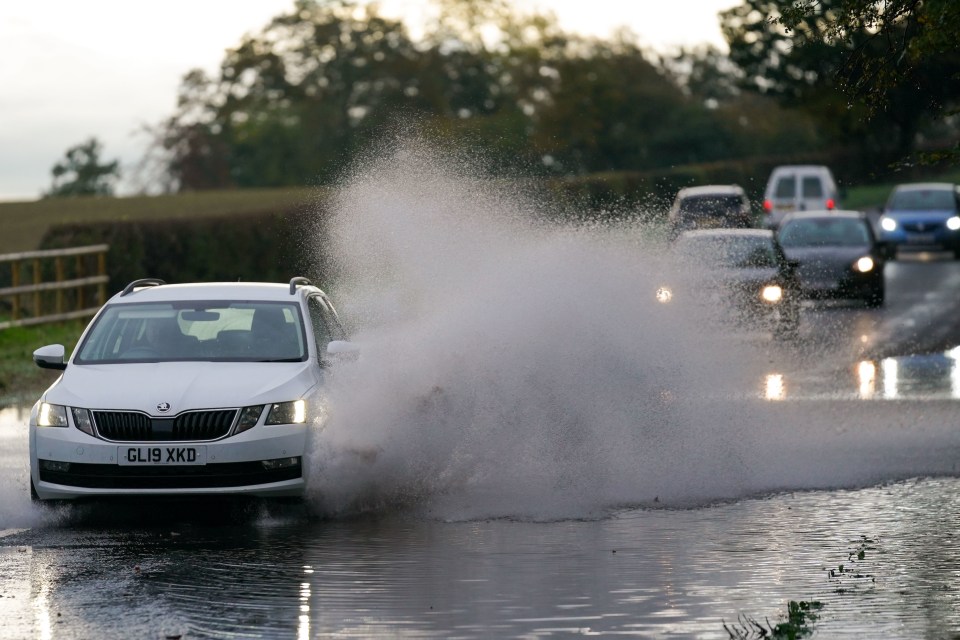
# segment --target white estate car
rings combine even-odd
[[[303,278],[293,278],[289,284],[237,283],[168,284],[154,278],[132,282],[102,307],[85,330],[67,363],[62,345],[48,345],[32,354],[39,367],[64,370],[62,374],[43,394],[30,413],[31,496],[38,501],[114,496],[209,495],[244,495],[269,498],[302,496],[306,485],[304,458],[310,433],[323,427],[324,411],[320,396],[328,354],[352,352],[335,310],[326,294]]]

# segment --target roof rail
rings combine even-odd
[[[295,295],[297,285],[304,285],[309,286],[312,284],[308,278],[302,277],[295,277],[290,280],[290,295]]]
[[[127,295],[139,287],[143,287],[164,285],[168,284],[165,281],[157,278],[145,278],[133,281],[126,286],[121,293],[121,297]]]

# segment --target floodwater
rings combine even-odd
[[[337,207],[323,232],[330,245],[301,247],[334,260],[338,289],[331,292],[362,350],[359,360],[334,366],[327,381],[329,421],[310,448],[310,492],[303,508],[183,503],[112,503],[41,509],[28,501],[26,407],[0,410],[0,638],[290,638],[349,637],[526,638],[624,635],[649,638],[747,638],[786,620],[789,602],[819,603],[812,615],[795,622],[820,637],[951,638],[960,635],[959,546],[956,532],[960,479],[960,352],[948,349],[912,356],[922,328],[955,318],[960,264],[895,264],[888,272],[888,303],[884,309],[805,308],[800,339],[784,345],[748,331],[734,336],[656,307],[652,300],[659,275],[650,239],[618,226],[562,228],[527,223],[538,212],[534,195],[476,182],[472,161],[408,144],[345,175]]]

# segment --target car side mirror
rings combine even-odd
[[[68,364],[64,361],[65,353],[64,345],[56,344],[41,347],[33,352],[33,361],[41,368],[56,370],[65,370]]]
[[[355,343],[343,340],[334,340],[328,343],[326,350],[327,361],[354,361],[359,358],[360,350],[359,346]]]

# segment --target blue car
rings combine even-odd
[[[898,250],[931,250],[952,251],[955,257],[960,259],[960,186],[948,183],[915,183],[898,185],[891,194],[879,222],[881,240],[889,246],[894,253]]]

